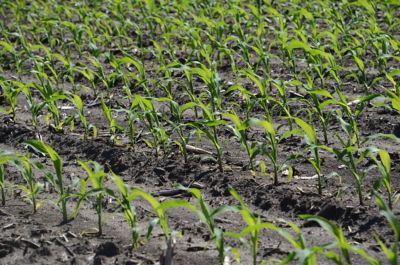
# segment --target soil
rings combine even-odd
[[[206,155],[190,154],[187,165],[175,149],[166,157],[158,157],[144,145],[138,145],[133,152],[126,146],[116,146],[106,136],[83,141],[82,136],[75,133],[53,133],[47,128],[33,129],[21,123],[12,124],[8,118],[3,117],[0,129],[0,149],[23,153],[31,153],[32,157],[46,163],[51,169],[51,162],[26,149],[23,141],[40,137],[60,154],[64,162],[64,176],[68,179],[85,176],[76,160],[92,160],[104,165],[118,175],[131,186],[140,188],[163,200],[172,197],[194,202],[188,195],[176,190],[176,184],[201,188],[202,193],[208,203],[213,207],[238,204],[229,194],[229,187],[233,188],[240,194],[251,209],[265,221],[273,222],[283,227],[289,227],[283,221],[295,223],[300,226],[309,244],[325,244],[333,239],[315,223],[302,221],[299,214],[312,214],[324,217],[343,227],[349,241],[379,258],[380,252],[372,235],[378,235],[391,244],[392,233],[385,220],[380,214],[372,198],[365,192],[366,203],[360,207],[350,172],[340,165],[334,157],[324,153],[323,171],[326,176],[335,171],[341,176],[328,178],[321,197],[317,192],[315,174],[309,164],[304,161],[294,162],[294,178],[289,182],[283,174],[277,187],[268,176],[253,175],[251,171],[245,169],[246,159],[233,143],[224,145],[224,172],[219,172],[217,165]],[[165,240],[161,231],[156,229],[148,242],[143,238],[143,244],[132,252],[128,228],[123,215],[113,200],[105,204],[104,235],[95,237],[97,215],[90,203],[84,204],[76,219],[65,224],[61,223],[61,214],[58,208],[46,201],[34,215],[30,205],[22,201],[21,194],[15,193],[1,208],[0,227],[2,231],[0,246],[0,256],[2,264],[112,264],[155,264],[165,249]],[[181,232],[181,236],[176,239],[174,264],[218,264],[218,256],[207,229],[191,212],[184,210],[168,211],[170,228]],[[291,245],[269,231],[261,237],[260,252],[262,257],[269,259],[281,258],[291,252]],[[377,128],[376,121],[395,121],[391,114],[380,114],[375,111],[367,111],[365,121],[361,123],[362,134],[388,133],[395,131],[398,124],[393,126],[388,122]],[[219,217],[218,225],[226,231],[238,231],[243,225],[240,215],[232,212]],[[142,201],[137,201],[135,205],[137,209],[139,226],[144,233],[149,222],[154,216],[149,205]],[[394,177],[400,173],[399,146],[393,145],[390,140],[378,140],[379,147],[391,151]],[[303,139],[294,137],[280,145],[282,155],[299,152],[303,146]],[[378,172],[374,172],[366,178],[364,190],[370,191]],[[242,254],[242,264],[251,263],[246,249],[236,243]],[[11,170],[8,177],[12,183],[23,183],[21,177]],[[224,142],[230,142],[230,137],[221,132]],[[397,217],[400,213],[400,209],[397,204],[393,210]],[[23,120],[28,113],[20,112],[18,119]],[[98,106],[87,110],[98,114]],[[199,147],[212,151],[211,146],[201,145]],[[394,185],[398,189],[399,183],[395,180]],[[360,257],[353,257],[356,265],[357,261]],[[76,202],[70,201],[70,208]],[[112,185],[108,179],[106,185]]]
[[[247,168],[247,158],[230,131],[222,130],[218,132],[223,148],[223,172],[219,172],[214,155],[191,153],[186,164],[176,147],[171,146],[170,152],[157,154],[141,141],[133,149],[127,144],[129,140],[125,134],[118,133],[119,144],[112,143],[108,130],[108,124],[103,116],[98,97],[82,95],[90,124],[95,123],[100,132],[97,138],[83,139],[83,131],[77,123],[72,133],[67,126],[63,132],[56,132],[46,125],[42,115],[37,129],[30,125],[31,117],[24,97],[19,98],[16,123],[12,122],[9,115],[0,114],[0,149],[26,154],[52,168],[51,161],[27,148],[23,141],[31,139],[42,139],[59,153],[63,161],[63,175],[66,182],[87,176],[76,161],[94,160],[103,165],[108,172],[118,174],[130,187],[138,187],[151,194],[161,201],[174,198],[195,202],[191,196],[177,188],[177,184],[200,189],[206,202],[212,207],[239,204],[229,193],[230,188],[235,189],[252,211],[264,221],[272,222],[281,227],[290,230],[289,221],[300,227],[308,245],[322,245],[333,241],[332,237],[316,223],[302,220],[299,215],[310,214],[321,216],[342,227],[348,241],[378,258],[383,258],[374,236],[379,236],[388,245],[393,242],[393,233],[385,218],[380,213],[370,192],[380,173],[373,169],[366,177],[363,188],[365,199],[364,205],[360,207],[352,174],[332,155],[321,151],[323,162],[322,172],[327,178],[321,196],[317,192],[315,173],[309,163],[303,159],[293,160],[294,176],[290,181],[285,174],[279,174],[279,185],[274,185],[269,175],[264,176]],[[139,229],[141,233],[141,245],[136,249],[132,250],[129,228],[125,222],[123,213],[115,201],[110,198],[104,198],[104,219],[103,235],[96,236],[97,216],[90,202],[84,203],[75,219],[63,224],[60,209],[46,199],[34,215],[31,205],[25,202],[23,196],[16,187],[8,190],[6,205],[0,207],[0,264],[156,264],[166,250],[166,241],[160,228],[156,227],[147,241],[145,237],[148,225],[155,217],[150,206],[143,200],[135,201]],[[173,264],[184,265],[218,264],[218,252],[207,228],[193,213],[183,209],[173,209],[168,212],[170,230],[180,231],[174,244]],[[358,119],[360,133],[364,137],[380,133],[400,136],[400,122],[398,114],[368,105]],[[260,258],[268,260],[274,265],[274,259],[282,259],[293,250],[292,246],[275,233],[268,231],[260,234]],[[394,190],[400,190],[400,145],[390,139],[380,138],[370,143],[387,151],[391,154],[393,183]],[[305,145],[303,137],[293,136],[279,144],[280,161],[284,160],[294,154],[303,153]],[[241,216],[234,212],[227,212],[216,219],[217,225],[225,231],[238,231],[245,226]],[[337,136],[343,134],[339,124],[335,119],[329,127],[328,138],[331,146],[340,146]],[[246,248],[237,241],[227,238],[227,244],[240,250],[242,264],[251,264],[251,256]],[[350,79],[343,87],[344,93],[352,98],[360,96],[364,92]],[[290,76],[285,75],[286,69],[279,61],[271,63],[274,76],[289,80]],[[25,180],[9,166],[6,176],[8,183],[22,184]],[[123,95],[116,93],[107,103],[114,108],[128,105]],[[222,83],[226,84],[232,77],[230,64],[219,67]],[[197,142],[194,136],[190,144],[213,153],[212,145],[205,139]],[[290,96],[292,110],[300,110],[306,106],[295,96]],[[62,102],[59,106],[63,116],[71,115],[69,102]],[[243,100],[237,96],[233,95],[222,103],[227,105],[234,100],[244,105]],[[116,118],[122,126],[127,127],[126,117],[119,113]],[[262,133],[258,131],[252,131],[248,139],[261,139]],[[202,92],[205,86],[199,80],[195,80],[195,88]],[[151,76],[153,58],[150,54],[146,61]],[[400,217],[400,205],[396,204],[392,209],[396,217]],[[353,264],[365,264],[359,256],[352,256]],[[284,124],[277,111],[272,115],[275,122]],[[49,192],[43,191],[38,197],[49,198]],[[254,117],[262,116],[261,110],[253,110]],[[194,117],[194,113],[187,113],[184,119],[189,120]],[[18,77],[23,80],[32,80],[32,75]],[[187,98],[178,96],[176,101],[186,102]],[[69,211],[74,207],[76,201],[70,200]],[[361,168],[366,169],[372,162],[368,160]],[[14,73],[5,71],[2,76],[9,77]],[[111,179],[107,177],[106,185],[113,186]],[[174,93],[180,95],[179,87],[174,87]],[[321,259],[318,264],[331,264]],[[168,124],[163,124],[167,130],[172,130]],[[231,255],[231,264],[237,264]],[[55,198],[56,194],[50,192],[50,197]],[[384,93],[378,89],[375,93]],[[150,137],[144,133],[143,138]]]

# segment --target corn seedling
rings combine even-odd
[[[46,144],[42,142],[34,140],[29,140],[24,143],[41,153],[48,156],[52,161],[56,174],[55,178],[53,174],[46,174],[46,177],[50,184],[52,184],[59,196],[57,203],[60,207],[62,212],[63,222],[68,222],[67,202],[69,197],[68,191],[64,188],[63,179],[62,173],[63,167],[62,161],[59,155],[53,148]]]
[[[356,189],[358,196],[360,205],[364,204],[362,185],[366,174],[375,166],[371,166],[365,169],[361,169],[361,165],[370,151],[369,149],[360,149],[355,146],[352,141],[351,136],[353,133],[353,127],[343,119],[339,118],[340,123],[348,138],[347,142],[338,135],[336,135],[342,145],[341,149],[338,148],[326,149],[336,155],[338,160],[344,163],[348,167],[351,172],[356,184]],[[356,155],[359,150],[361,154],[357,160]]]
[[[386,93],[389,98],[390,98],[391,104],[391,109],[392,109],[398,113],[400,114],[400,94],[399,92],[397,96],[394,92],[393,92],[389,90],[386,90]]]
[[[307,145],[311,153],[312,157],[311,159],[306,157],[307,161],[311,164],[318,177],[318,194],[322,196],[323,180],[323,176],[321,170],[321,158],[319,153],[321,148],[329,151],[332,150],[328,147],[319,143],[317,137],[315,130],[311,125],[304,121],[299,118],[294,118],[296,124],[300,127],[303,132],[304,137]]]
[[[93,91],[93,96],[96,97],[98,96],[98,91],[96,81],[96,75],[94,71],[87,67],[75,67],[74,69],[74,73],[80,74],[82,76],[91,84],[91,87]]]
[[[247,131],[249,127],[249,125],[248,121],[244,121],[242,122],[239,117],[235,114],[229,113],[224,113],[223,116],[231,120],[233,124],[233,126],[229,125],[227,125],[233,132],[238,140],[239,140],[240,144],[245,150],[249,160],[249,166],[251,170],[254,170],[255,168],[254,164],[254,160],[258,152],[257,146],[256,143],[252,143],[248,141],[247,136]]]
[[[116,120],[113,116],[112,113],[112,109],[109,107],[107,105],[104,101],[103,97],[101,97],[101,105],[103,112],[104,115],[109,125],[110,138],[113,143],[119,143],[119,142],[116,136],[117,132],[122,131],[123,131],[123,127],[119,126]]]
[[[333,237],[335,241],[324,246],[324,249],[339,248],[341,256],[331,253],[325,253],[326,257],[334,258],[336,264],[343,264],[350,265],[352,264],[351,257],[351,253],[357,254],[361,256],[367,262],[372,265],[382,264],[374,258],[369,255],[363,250],[356,247],[350,244],[345,237],[342,227],[339,227],[323,217],[310,215],[300,215],[301,218],[308,221],[314,221],[318,223],[323,229],[329,233],[329,235]]]
[[[334,98],[328,90],[320,89],[313,89],[313,84],[314,82],[306,72],[305,74],[307,78],[307,83],[306,90],[310,98],[311,99],[305,101],[312,109],[320,121],[323,130],[324,142],[326,144],[328,144],[328,133],[327,135],[329,121],[332,115],[330,111],[328,114],[324,113],[324,108],[328,107],[331,103],[330,99]],[[320,97],[324,97],[328,100],[321,100]]]
[[[0,184],[1,200],[3,207],[6,203],[6,183],[5,179],[6,169],[6,164],[7,164],[15,160],[18,160],[19,158],[18,156],[12,153],[3,151],[1,152],[0,153]]]
[[[268,223],[262,223],[260,217],[255,216],[246,205],[243,200],[235,190],[230,189],[230,193],[240,204],[239,208],[239,212],[247,226],[239,233],[227,232],[225,234],[232,237],[242,240],[243,242],[247,242],[243,239],[248,235],[250,236],[250,242],[251,243],[247,244],[251,252],[252,260],[252,264],[254,265],[258,264],[259,237],[260,232],[265,229],[272,230],[276,229],[275,225]]]
[[[26,183],[26,186],[22,185],[19,185],[19,188],[25,193],[28,200],[32,205],[33,207],[33,213],[36,213],[37,209],[41,206],[41,201],[37,201],[37,197],[39,193],[43,186],[43,184],[39,182],[34,179],[34,175],[32,170],[31,161],[26,157],[20,157],[20,159],[18,160],[14,160],[12,164],[16,166],[21,173]]]
[[[156,110],[154,105],[151,99],[145,98],[139,95],[135,95],[131,107],[131,111],[135,110],[138,114],[140,121],[143,123],[150,133],[153,139],[153,143],[143,139],[147,145],[155,150],[155,154],[158,155],[160,147],[161,146],[163,147],[163,151],[166,153],[167,149],[167,145],[169,140],[169,137],[166,131],[162,125],[159,117],[160,113]]]
[[[36,101],[33,96],[31,90],[32,90],[32,86],[31,85],[27,85],[23,87],[22,91],[24,94],[28,104],[32,119],[32,125],[36,130],[38,123],[38,117],[42,109],[46,106],[46,102],[44,101],[40,102],[36,102]]]
[[[9,110],[5,109],[4,107],[0,107],[0,111],[7,114],[11,114],[13,122],[16,122],[16,115],[17,99],[22,89],[21,87],[23,87],[22,83],[15,81],[11,83],[3,80],[0,80],[0,87],[2,91],[2,94],[8,103],[10,107]]]
[[[267,121],[271,121],[270,109],[269,108],[270,102],[268,92],[272,91],[271,90],[272,85],[270,82],[270,86],[268,89],[267,81],[263,78],[259,76],[253,71],[249,69],[241,70],[241,74],[255,84],[259,91],[257,98],[258,99],[255,99],[262,108],[263,109],[266,116],[265,118]]]
[[[336,93],[339,97],[339,100],[329,99],[324,102],[324,107],[330,104],[334,105],[338,105],[341,109],[341,111],[338,111],[339,116],[346,115],[347,118],[351,127],[352,134],[350,136],[352,142],[357,144],[358,147],[360,147],[360,139],[358,127],[357,120],[366,106],[366,102],[367,103],[378,96],[377,94],[368,95],[350,102],[349,102],[347,97],[338,89],[336,89]],[[355,105],[356,111],[353,111],[351,107],[353,105]]]
[[[222,148],[219,142],[217,131],[217,126],[225,125],[227,121],[221,120],[216,118],[214,113],[209,110],[207,106],[200,102],[197,105],[202,109],[204,121],[192,122],[188,123],[189,126],[192,126],[198,130],[201,134],[205,134],[209,140],[210,140],[214,147],[216,152],[218,165],[221,172],[223,171],[222,158]]]
[[[273,85],[276,89],[277,89],[279,98],[277,99],[273,97],[269,97],[267,98],[277,104],[275,106],[281,108],[281,110],[285,115],[285,117],[289,118],[288,121],[289,130],[292,130],[293,125],[292,124],[292,119],[289,119],[292,117],[289,103],[288,94],[287,96],[288,89],[285,88],[289,85],[294,85],[297,87],[301,85],[301,82],[297,80],[286,81],[284,82],[281,80],[273,80],[271,81]]]
[[[208,89],[210,100],[211,109],[212,113],[217,113],[215,112],[221,110],[222,107],[221,94],[220,79],[218,74],[214,68],[210,69],[204,65],[200,65],[202,66],[198,68],[191,68],[190,70],[193,75],[200,77],[200,78],[206,85]]]
[[[166,212],[167,209],[176,208],[180,207],[188,209],[196,213],[196,208],[192,205],[186,201],[182,200],[170,200],[162,202],[161,203],[156,199],[148,193],[138,188],[133,188],[129,197],[129,199],[134,200],[140,198],[144,199],[145,201],[149,203],[153,211],[157,217],[151,221],[148,229],[146,237],[148,239],[156,223],[159,223],[163,232],[166,242],[169,242],[172,236],[169,230],[168,219]]]
[[[385,150],[373,148],[370,148],[369,152],[369,156],[374,162],[376,164],[380,174],[380,180],[375,188],[378,188],[383,185],[386,190],[388,199],[387,201],[389,209],[392,209],[394,203],[400,198],[398,193],[397,193],[393,189],[391,173],[391,159],[389,153]]]
[[[50,113],[54,123],[54,127],[57,131],[61,131],[62,129],[63,123],[60,118],[60,115],[58,107],[57,102],[66,98],[66,96],[64,95],[54,87],[54,85],[49,82],[43,86],[36,84],[34,84],[34,86],[39,92],[46,105],[46,106]]]
[[[195,197],[200,207],[197,211],[198,217],[199,215],[200,220],[206,224],[210,232],[212,237],[215,241],[216,247],[218,251],[220,264],[223,264],[226,254],[229,249],[225,245],[224,234],[222,230],[216,226],[215,222],[215,218],[219,215],[225,212],[230,211],[235,211],[236,209],[232,207],[223,206],[213,209],[208,206],[204,200],[199,190],[191,188],[189,190],[194,198]]]
[[[252,118],[249,122],[251,126],[262,128],[264,130],[265,138],[266,142],[261,142],[262,147],[261,148],[261,154],[267,156],[270,161],[272,165],[273,175],[273,181],[274,185],[278,185],[279,181],[279,175],[284,169],[288,169],[289,174],[288,175],[288,179],[290,180],[292,176],[293,172],[292,168],[286,164],[287,160],[282,163],[279,162],[278,149],[279,142],[290,136],[293,131],[289,131],[289,133],[285,133],[280,137],[278,137],[277,132],[271,122],[267,121],[260,120]],[[261,172],[264,174],[266,170],[265,162],[260,161]],[[287,159],[290,160],[291,158]]]
[[[294,261],[296,261],[300,264],[307,265],[314,265],[318,264],[317,261],[317,254],[321,253],[326,256],[327,254],[332,255],[331,259],[335,258],[338,259],[337,256],[338,256],[335,252],[323,253],[323,247],[314,246],[308,247],[304,235],[298,226],[292,222],[288,222],[287,223],[293,231],[289,232],[285,229],[279,228],[277,227],[271,230],[275,231],[289,243],[294,249],[287,257],[282,260],[279,264],[289,264]]]
[[[379,195],[375,194],[375,200],[380,210],[380,212],[386,219],[390,225],[393,231],[394,237],[394,241],[391,247],[392,248],[388,248],[381,240],[377,235],[376,239],[382,251],[385,255],[390,265],[393,265],[398,264],[399,258],[398,249],[400,241],[400,223],[398,219],[391,210],[379,196]]]
[[[95,200],[94,207],[98,217],[98,235],[102,235],[103,232],[102,227],[102,215],[103,199],[105,192],[104,180],[107,175],[104,171],[102,166],[96,162],[92,161],[85,162],[81,161],[78,161],[79,165],[86,171],[88,178],[92,185],[92,189],[84,196],[95,196]]]
[[[108,188],[106,190],[108,195],[109,195],[115,199],[124,212],[125,219],[131,231],[132,249],[138,248],[140,241],[139,243],[140,236],[139,231],[137,225],[137,219],[135,207],[132,205],[132,201],[136,196],[133,190],[128,187],[119,176],[113,174],[112,177],[113,181],[117,187],[119,193],[121,197],[117,196],[115,192]]]
[[[84,129],[84,140],[88,140],[87,139],[89,135],[89,125],[88,123],[85,115],[83,102],[80,96],[74,94],[69,97],[69,99],[74,105],[77,110],[77,112],[81,122]]]
[[[143,88],[146,94],[146,96],[151,96],[152,94],[147,84],[148,80],[146,76],[145,67],[143,63],[136,59],[130,56],[126,55],[124,57],[116,61],[119,68],[122,65],[127,65],[129,76],[133,78],[137,83],[139,85]],[[137,73],[137,74],[131,70],[136,69]]]
[[[195,108],[197,104],[193,102],[189,102],[181,106],[176,102],[171,99],[163,98],[159,98],[158,101],[161,102],[170,102],[171,119],[164,116],[164,119],[172,126],[172,130],[177,132],[179,140],[174,141],[179,148],[183,156],[185,164],[188,162],[188,157],[187,146],[189,142],[191,134],[185,135],[184,129],[186,125],[183,120],[183,115],[185,111]]]

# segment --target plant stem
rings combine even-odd
[[[102,195],[100,195],[102,194],[98,195],[97,200],[97,206],[96,208],[98,216],[98,231],[99,229],[98,234],[99,236],[102,235]]]
[[[1,187],[1,191],[2,205],[3,206],[6,204],[5,191],[3,187]]]
[[[316,165],[318,169],[317,168],[318,184],[318,194],[321,195],[322,195],[322,177],[319,170],[320,168],[320,160],[318,150],[319,149],[315,147],[313,151],[314,151],[314,156]]]
[[[1,183],[0,181],[1,186],[0,187],[1,193],[2,205],[4,206],[6,202],[5,193],[4,185],[5,186],[4,180],[5,168],[5,166],[3,164],[0,164],[0,179]]]
[[[360,206],[362,206],[364,205],[363,200],[363,198],[361,186],[361,181],[360,177],[357,172],[357,168],[354,159],[353,155],[350,151],[348,154],[350,162],[352,173],[355,178],[356,182],[356,189],[358,194]]]
[[[66,222],[68,221],[68,215],[67,213],[66,200],[63,185],[62,180],[62,176],[59,174],[57,174],[59,184],[60,194],[61,206],[63,218],[63,221]]]

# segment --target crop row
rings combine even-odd
[[[176,235],[176,231],[171,231],[168,225],[168,216],[167,211],[176,208],[184,208],[193,213],[206,225],[218,251],[220,264],[229,264],[229,252],[233,253],[236,260],[240,262],[240,257],[239,249],[233,248],[226,244],[225,238],[231,238],[241,241],[249,250],[254,264],[264,264],[271,262],[286,264],[296,260],[302,264],[318,264],[317,257],[323,257],[338,264],[351,264],[351,255],[359,255],[369,264],[382,264],[380,260],[370,255],[362,249],[351,244],[345,238],[342,228],[319,216],[307,215],[301,215],[302,219],[319,223],[333,239],[332,243],[320,246],[308,246],[299,226],[293,223],[287,223],[292,231],[280,227],[279,223],[264,221],[251,211],[239,195],[231,188],[230,193],[236,200],[238,204],[213,208],[208,205],[198,189],[180,186],[180,189],[185,190],[195,199],[197,203],[190,203],[186,200],[172,199],[160,202],[153,196],[138,188],[130,187],[117,175],[113,173],[106,173],[101,165],[92,161],[77,161],[87,176],[78,178],[68,183],[63,177],[63,162],[59,155],[54,149],[40,141],[29,140],[24,143],[36,152],[49,157],[53,164],[55,170],[50,170],[47,166],[25,155],[8,152],[0,152],[0,184],[2,205],[6,205],[7,191],[13,189],[12,185],[7,180],[7,166],[15,167],[26,182],[18,186],[24,193],[23,197],[33,205],[33,214],[45,200],[50,200],[61,209],[63,223],[75,219],[83,203],[90,203],[97,214],[98,236],[103,234],[102,225],[103,202],[105,198],[115,200],[125,216],[126,224],[130,228],[132,241],[132,249],[139,247],[141,243],[141,236],[149,238],[155,226],[160,225],[164,235],[167,245],[171,247],[171,243]],[[258,255],[260,233],[264,230],[273,231],[289,242],[293,249],[285,258],[279,261],[271,259],[260,261]],[[394,243],[389,247],[384,244],[379,237],[375,237],[389,264],[397,264],[398,258],[398,244],[400,240],[400,224],[398,220],[378,194],[375,195],[376,202],[394,231]],[[142,198],[152,207],[152,214],[157,217],[151,220],[146,234],[138,229],[135,200]],[[227,231],[223,230],[216,224],[215,219],[227,212],[234,212],[239,213],[243,220],[245,227],[239,232]],[[44,177],[44,182],[48,182],[57,194],[56,198],[48,193],[41,193],[45,183],[40,182],[35,171],[40,172]],[[111,177],[115,188],[105,184],[106,177]],[[71,213],[68,212],[68,207],[72,209]]]

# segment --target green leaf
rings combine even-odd
[[[56,151],[53,148],[46,144],[40,141],[34,140],[28,140],[24,142],[30,146],[37,151],[49,156],[53,163],[55,167],[58,176],[62,175],[62,161],[60,157]]]
[[[250,125],[252,126],[256,126],[264,129],[273,137],[277,136],[276,135],[276,133],[272,123],[268,121],[264,120],[260,120],[253,118],[251,118],[249,122]]]
[[[298,40],[292,40],[286,47],[286,49],[290,50],[297,49],[302,49],[307,52],[311,51],[311,49],[308,44]]]
[[[305,132],[306,136],[313,144],[317,144],[317,139],[315,131],[312,126],[307,123],[299,118],[294,118],[295,121],[298,126]]]
[[[321,96],[326,97],[331,99],[333,98],[332,94],[329,91],[322,89],[318,90],[312,90],[308,92],[308,93]]]
[[[365,66],[363,62],[359,57],[355,56],[353,56],[353,57],[358,68],[361,72],[365,72]]]
[[[0,46],[4,46],[3,47],[6,51],[10,53],[14,53],[15,52],[13,46],[10,44],[4,41],[0,41]]]
[[[391,160],[390,156],[388,152],[384,150],[379,150],[378,152],[383,166],[384,166],[386,173],[390,173],[391,169]]]

